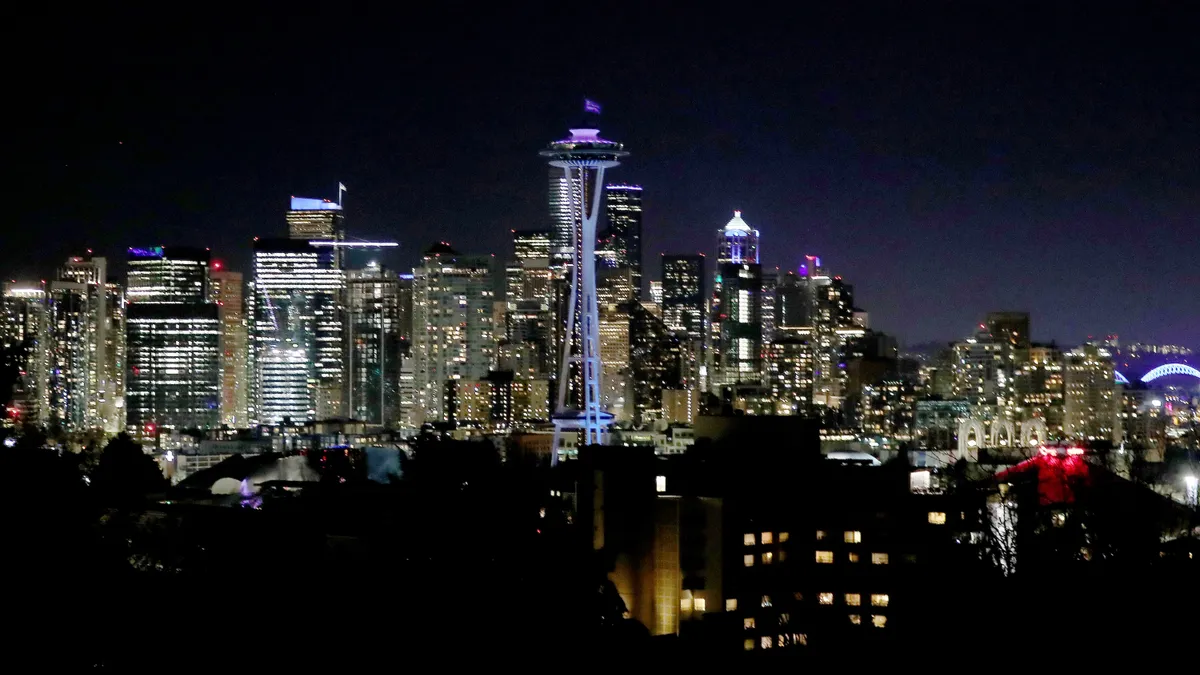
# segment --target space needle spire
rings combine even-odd
[[[573,128],[568,138],[553,142],[538,154],[548,159],[550,165],[563,170],[568,197],[566,206],[572,226],[572,258],[568,266],[571,285],[562,350],[555,412],[553,416],[555,432],[552,462],[557,462],[562,437],[566,433],[582,433],[582,445],[604,444],[614,415],[601,409],[600,395],[602,362],[600,352],[595,261],[597,220],[601,206],[605,169],[617,166],[620,159],[628,155],[622,144],[602,139],[596,128]],[[588,100],[584,106],[588,113],[599,113],[599,106]]]

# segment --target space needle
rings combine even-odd
[[[555,427],[552,463],[556,463],[563,434],[582,432],[582,445],[604,444],[614,415],[601,409],[601,362],[596,287],[595,253],[597,220],[600,211],[605,169],[619,165],[619,160],[628,155],[622,144],[602,139],[595,128],[571,128],[569,138],[553,142],[538,154],[548,159],[551,166],[563,169],[568,194],[567,207],[572,225],[572,242],[573,260],[568,269],[571,281],[571,292],[568,303],[566,326],[569,330],[563,341],[555,412],[553,416]],[[598,106],[588,101],[588,112],[598,112]],[[580,385],[581,391],[570,392],[572,381]]]

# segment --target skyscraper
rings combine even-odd
[[[566,337],[563,341],[555,417],[556,435],[566,431],[583,431],[583,445],[604,444],[611,415],[601,410],[602,365],[599,348],[595,258],[596,229],[605,169],[619,165],[619,160],[628,155],[621,144],[601,139],[597,128],[571,128],[569,138],[554,142],[540,153],[554,167],[561,170],[565,179],[569,220],[573,255],[569,271],[571,281],[566,323]],[[572,381],[577,381],[582,387],[571,393]],[[557,459],[557,440],[553,457]],[[578,381],[573,374],[573,370],[579,374]]]
[[[76,256],[68,259],[58,271],[58,279],[50,283],[48,291],[48,352],[47,371],[49,386],[49,422],[69,431],[96,429],[114,430],[119,422],[122,402],[116,397],[120,390],[119,376],[114,373],[117,354],[110,353],[114,311],[119,319],[120,305],[111,306],[109,302],[124,303],[118,287],[110,287],[107,281],[107,261],[104,257]]]
[[[1116,445],[1121,442],[1121,426],[1119,419],[1121,399],[1115,379],[1113,358],[1108,349],[1092,344],[1085,344],[1067,354],[1064,370],[1065,402],[1064,434],[1068,438],[1080,441],[1110,441]]]
[[[304,240],[344,240],[344,215],[340,204],[327,199],[292,197],[286,217],[288,228],[288,238]]]
[[[13,424],[28,423],[45,426],[49,415],[47,386],[49,375],[47,368],[50,354],[47,308],[48,299],[44,284],[35,282],[14,282],[3,283],[3,313],[0,317],[0,345],[5,361],[0,366],[16,373],[11,408],[4,417],[7,422]]]
[[[212,301],[217,304],[221,335],[220,341],[219,364],[221,375],[220,415],[222,424],[235,429],[248,427],[250,423],[249,406],[249,379],[248,360],[249,350],[248,331],[249,327],[245,305],[245,286],[242,273],[224,269],[224,265],[219,261],[213,261],[210,270],[210,290]]]
[[[492,257],[464,257],[443,241],[424,252],[422,265],[414,270],[413,289],[413,319],[414,331],[412,353],[416,410],[409,415],[409,424],[446,421],[450,416],[445,401],[448,384],[458,380],[478,381],[486,377],[495,359],[494,329],[492,315],[494,297],[492,273]]]
[[[130,298],[126,320],[126,342],[128,373],[126,386],[127,426],[136,432],[153,435],[158,428],[186,429],[215,427],[220,424],[221,384],[221,328],[218,305],[209,298],[210,252],[206,249],[158,246],[128,249],[127,282]]]
[[[662,257],[662,306],[663,320],[671,331],[685,332],[689,338],[696,340],[703,337],[704,321],[704,305],[703,280],[705,269],[705,257],[701,254],[695,255],[667,255]]]
[[[642,186],[611,183],[605,187],[605,207],[607,226],[599,235],[597,254],[597,264],[603,267],[632,270],[634,299],[641,298],[642,275],[642,256],[641,249],[642,227]]]
[[[373,262],[363,269],[349,271],[347,279],[349,343],[348,367],[350,387],[348,400],[350,417],[387,427],[396,424],[400,406],[399,395],[399,381],[402,358],[406,354],[407,338],[402,333],[401,283],[398,275]]]
[[[709,380],[715,385],[754,384],[761,382],[762,312],[762,271],[759,262],[759,231],[751,228],[741,217],[741,211],[734,211],[734,216],[718,233],[718,257],[714,285],[711,320],[712,362],[715,372]]]
[[[341,303],[345,282],[336,247],[315,245],[302,239],[258,239],[254,247],[254,299],[252,329],[256,397],[255,412],[259,423],[278,424],[286,418],[296,422],[313,419],[327,419],[345,416],[344,322]]]

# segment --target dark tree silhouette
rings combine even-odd
[[[166,489],[167,482],[154,459],[143,452],[142,447],[124,433],[120,433],[106,445],[91,476],[92,484],[100,501],[113,506],[129,506],[142,502],[147,494]]]

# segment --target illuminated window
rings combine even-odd
[[[725,600],[725,607],[726,611],[735,611],[737,608],[737,598],[731,598]]]
[[[823,592],[818,594],[819,604],[826,605],[832,605],[834,600],[834,594],[831,592]]]
[[[824,540],[826,537],[826,532],[822,530],[817,530],[816,533],[816,539],[819,540]]]
[[[743,556],[744,567],[750,567],[754,565],[754,556],[751,554],[747,554]]]
[[[861,531],[844,531],[844,539],[845,543],[861,543]]]
[[[680,608],[682,612],[691,611],[693,604],[693,600],[689,597],[684,597],[680,599]]]
[[[887,617],[883,615],[872,615],[872,625],[877,628],[882,628],[886,626],[887,621]]]
[[[781,613],[779,616],[779,625],[787,625],[790,621],[790,613]]]
[[[931,524],[942,525],[946,523],[946,516],[945,512],[928,512],[928,522]]]
[[[846,593],[845,596],[845,603],[850,606],[861,606],[861,595],[856,593]]]
[[[850,614],[849,617],[851,624],[856,625],[861,625],[861,615],[857,614]]]
[[[871,594],[871,602],[872,606],[881,607],[887,607],[889,602],[889,596],[886,594]]]
[[[793,633],[792,636],[793,642],[798,645],[807,645],[807,634]]]
[[[773,544],[773,534],[770,532],[762,532],[761,535],[761,544]]]
[[[748,630],[755,628],[755,619],[752,617],[745,617],[743,623],[744,629]]]
[[[702,598],[696,598],[693,602],[693,607],[694,611],[699,612],[706,612],[706,599]]]
[[[658,493],[662,493],[666,492],[666,477],[661,475],[656,477],[656,490]]]
[[[763,552],[761,558],[763,564],[771,564],[774,558],[774,554],[771,552]]]
[[[816,551],[815,556],[817,563],[828,564],[834,562],[834,555],[832,551]]]
[[[761,599],[761,607],[768,607],[772,606],[771,600],[769,595],[763,595]]]
[[[778,560],[782,562],[786,559],[786,552],[781,550],[778,554]]]
[[[879,565],[885,565],[889,563],[889,557],[888,553],[877,553],[872,553],[872,564]]]
[[[770,636],[762,636],[760,642],[761,648],[766,649],[772,648],[774,645],[774,638]]]
[[[755,545],[756,541],[754,533],[748,533],[744,535],[743,541],[744,545],[749,546]]]
[[[782,543],[789,541],[789,532],[779,532],[779,542]]]
[[[859,562],[860,558],[859,554],[855,552],[850,552],[848,555],[848,561],[851,563],[855,563]]]
[[[752,651],[754,648],[754,640],[752,638],[744,640],[744,650],[748,651]]]

